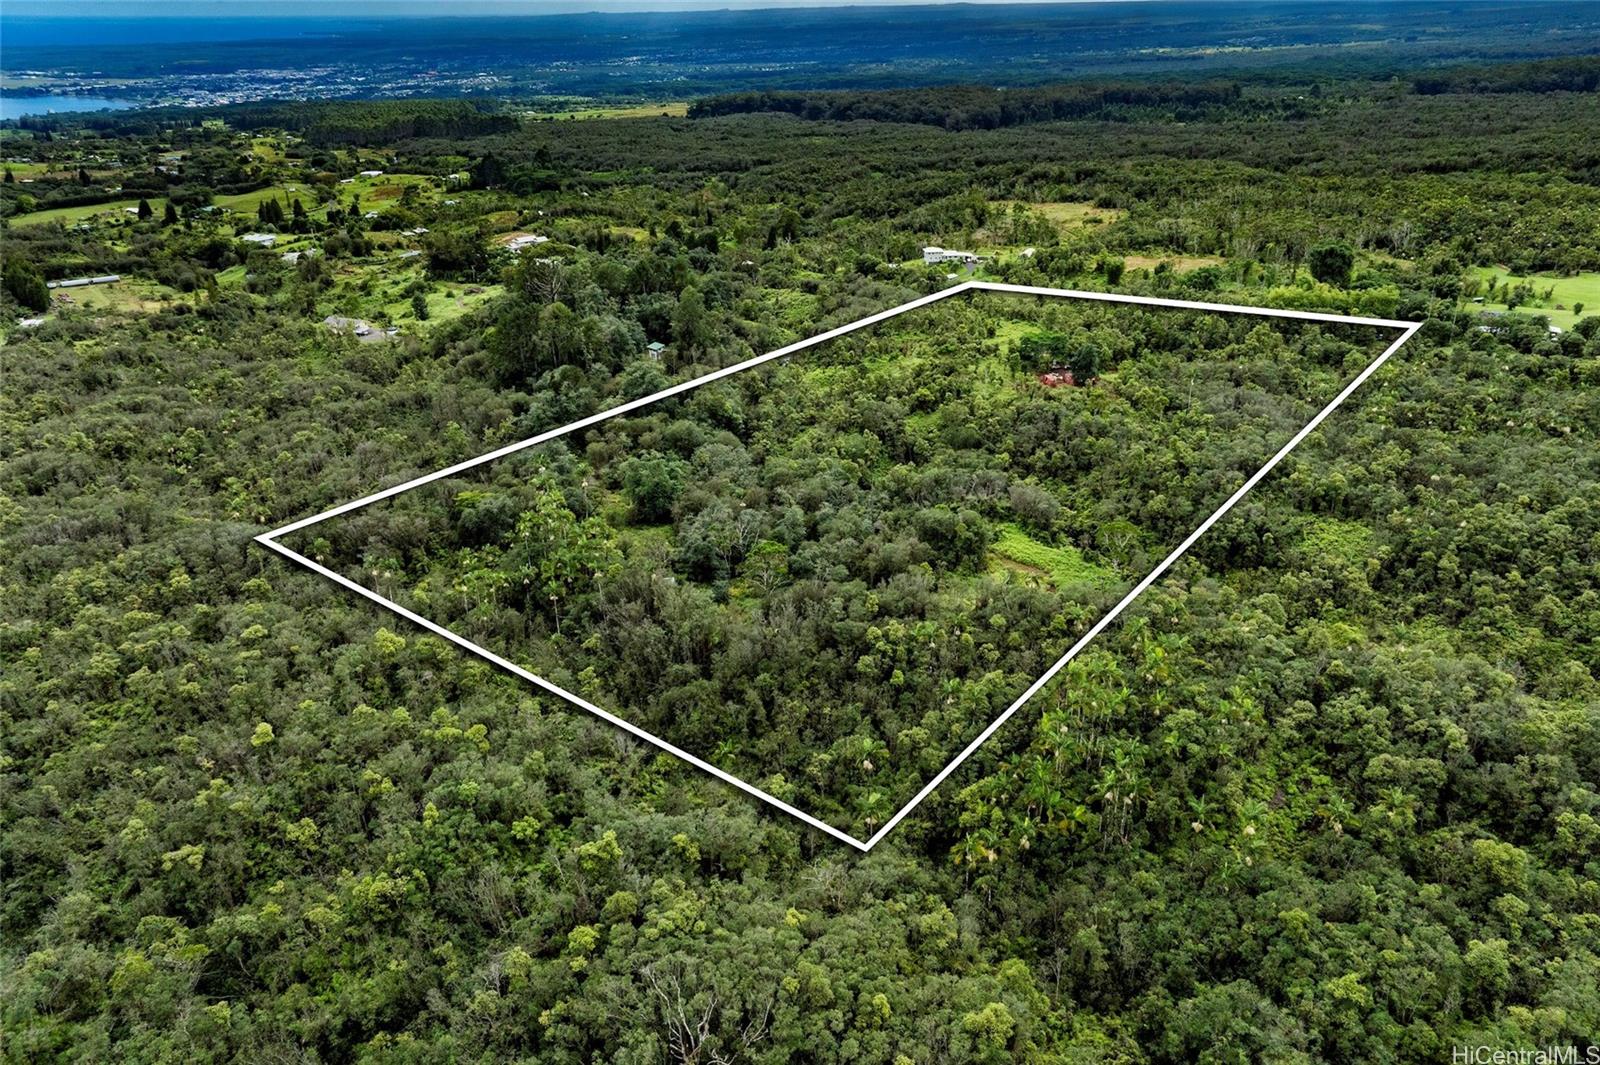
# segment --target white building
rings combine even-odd
[[[277,235],[273,234],[259,233],[248,233],[238,237],[241,241],[259,245],[263,247],[270,247],[277,241]]]
[[[924,264],[933,265],[949,262],[959,262],[965,265],[976,265],[980,257],[974,252],[947,249],[935,246],[927,246],[922,249]]]
[[[71,288],[114,283],[121,281],[120,275],[110,274],[47,282],[47,288],[53,289],[60,288]]]

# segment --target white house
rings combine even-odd
[[[528,234],[519,234],[510,238],[505,245],[507,249],[513,253],[519,253],[527,247],[540,245],[549,241],[548,237],[542,235]]]
[[[949,262],[959,262],[966,265],[976,265],[980,257],[974,252],[947,249],[935,246],[927,246],[922,249],[924,264],[933,265]]]
[[[372,178],[383,176],[384,171],[380,170],[366,170],[359,172],[359,177]]]
[[[264,233],[248,233],[238,237],[241,241],[259,245],[263,247],[270,247],[277,241],[277,235]]]

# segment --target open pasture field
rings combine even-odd
[[[1487,309],[1504,311],[1508,309],[1504,294],[1507,287],[1530,285],[1533,294],[1530,298],[1519,303],[1515,310],[1520,313],[1542,314],[1548,316],[1552,324],[1569,329],[1581,315],[1574,309],[1582,305],[1591,314],[1600,307],[1600,272],[1581,273],[1574,276],[1557,276],[1552,274],[1514,275],[1503,267],[1477,268],[1474,272],[1479,281],[1485,283],[1492,281],[1496,284],[1498,297],[1475,305]]]

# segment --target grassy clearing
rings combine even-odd
[[[1023,337],[1041,328],[1036,324],[1024,321],[1006,320],[997,325],[994,338],[1007,350],[1014,349]]]
[[[1335,562],[1347,566],[1360,567],[1376,556],[1378,550],[1376,536],[1371,528],[1363,524],[1324,516],[1308,521],[1299,549],[1308,558]]]
[[[688,101],[664,101],[666,102],[628,105],[579,107],[565,110],[523,112],[525,118],[538,121],[653,118],[660,117],[683,117],[687,115]]]
[[[471,285],[454,282],[435,282],[433,288],[425,294],[429,317],[425,323],[417,323],[414,309],[409,298],[398,298],[382,303],[382,310],[387,319],[398,324],[408,322],[426,326],[448,321],[461,316],[495,298],[503,292],[503,286],[498,284]],[[403,289],[403,284],[395,287]]]
[[[1116,573],[1087,561],[1076,547],[1052,547],[1039,542],[1015,524],[1000,526],[998,537],[990,549],[995,568],[1042,577],[1058,588],[1086,585],[1103,586],[1116,581]]]
[[[395,325],[412,334],[465,315],[502,294],[505,287],[496,283],[468,283],[453,281],[427,281],[422,258],[385,254],[358,261],[343,261],[336,266],[337,281],[325,299],[319,301],[318,317],[330,314],[348,315]],[[410,291],[416,283],[426,281],[427,320],[419,321],[412,305]],[[227,280],[220,274],[219,283]]]
[[[765,300],[775,310],[783,326],[801,332],[809,325],[814,322],[819,311],[820,299],[815,295],[791,289],[774,289],[765,293]]]
[[[1012,200],[992,201],[992,207],[1007,213],[1015,206],[1019,204],[1055,224],[1063,230],[1093,225],[1101,225],[1113,223],[1123,217],[1125,212],[1119,209],[1098,207],[1090,203],[1061,201],[1032,203]]]
[[[275,139],[262,137],[251,140],[251,151],[253,156],[266,162],[275,163],[283,161],[285,157],[285,152],[282,144]]]
[[[16,215],[11,220],[11,225],[37,225],[57,222],[68,224],[94,219],[101,216],[115,216],[131,220],[135,217],[126,213],[129,208],[138,208],[139,198],[112,201],[105,203],[52,208]],[[158,219],[167,200],[158,197],[148,200]]]
[[[407,187],[416,187],[423,201],[429,201],[442,195],[431,178],[423,175],[396,173],[386,173],[376,177],[357,177],[349,184],[335,185],[336,199],[334,203],[342,208],[353,195],[357,196],[362,210],[382,213],[399,206]]]
[[[609,503],[605,510],[605,516],[617,531],[617,541],[624,554],[631,558],[645,557],[655,552],[671,550],[673,527],[670,523],[655,525],[627,525],[631,511],[627,502],[619,498]]]
[[[1547,315],[1552,324],[1569,329],[1579,318],[1572,308],[1581,303],[1586,315],[1600,314],[1600,272],[1583,273],[1568,278],[1545,274],[1515,276],[1503,268],[1478,268],[1472,274],[1485,284],[1492,279],[1501,286],[1527,283],[1534,289],[1534,298],[1517,306],[1517,312]],[[1470,303],[1470,292],[1468,306],[1504,311],[1508,306],[1502,302]],[[1547,290],[1552,294],[1545,298]]]
[[[246,193],[214,197],[213,202],[218,208],[254,216],[262,203],[268,200],[277,200],[285,206],[286,213],[294,199],[299,199],[308,210],[316,207],[316,197],[310,186],[296,183],[283,185],[276,185]]]
[[[346,204],[353,193],[358,197],[363,210],[385,212],[399,205],[407,187],[417,186],[425,200],[441,195],[429,177],[415,174],[385,174],[379,177],[357,178],[349,185],[336,186],[339,206]],[[287,205],[299,198],[308,211],[321,211],[314,186],[304,182],[289,182],[244,193],[214,197],[213,203],[218,209],[253,217],[265,200],[274,199]],[[14,216],[11,220],[12,225],[36,225],[57,222],[68,224],[104,217],[120,216],[132,219],[124,210],[137,207],[138,198],[129,198],[98,204],[44,209]],[[165,198],[156,197],[149,200],[158,217],[165,207]],[[25,164],[10,164],[14,169]]]
[[[1188,256],[1175,254],[1163,256],[1133,255],[1124,256],[1124,264],[1127,269],[1145,269],[1153,271],[1163,262],[1169,264],[1169,268],[1179,273],[1186,272],[1206,266],[1220,266],[1225,264],[1225,259],[1218,256]]]
[[[147,279],[126,279],[117,283],[52,291],[52,310],[59,311],[78,309],[100,312],[133,313],[151,313],[175,303],[191,301],[191,297],[172,288]]]

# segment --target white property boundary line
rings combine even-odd
[[[1163,574],[1416,333],[1422,323],[1397,320],[975,281],[968,281],[598,413],[552,430],[343,504],[257,536],[253,539],[288,559],[418,625],[473,654],[574,705],[864,853],[872,849]],[[279,538],[431,482],[443,479],[825,342],[969,290],[1067,298],[1396,329],[1403,331],[1394,341],[1092,627],[894,815],[864,842],[514,663],[281,544]]]

